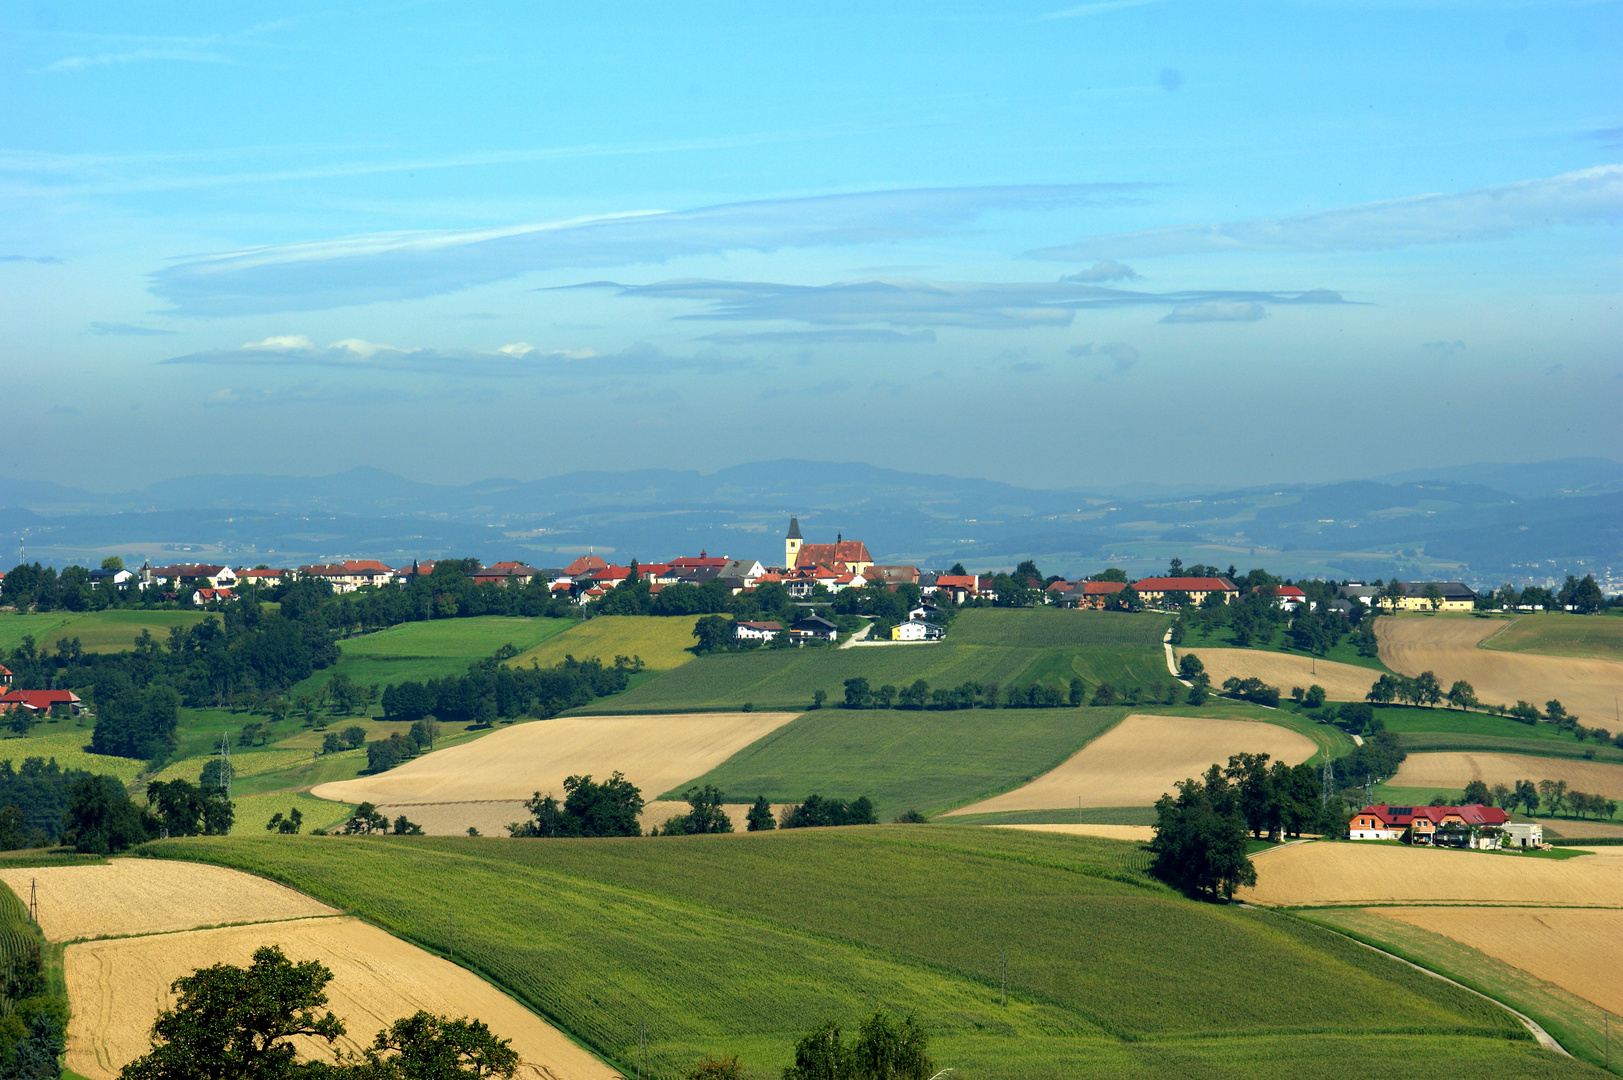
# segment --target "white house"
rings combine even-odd
[[[756,640],[769,641],[775,638],[783,631],[783,627],[777,621],[746,621],[735,624],[735,638],[739,640]]]
[[[891,641],[922,641],[939,640],[943,635],[942,629],[937,625],[920,620],[910,620],[893,626],[891,633]]]

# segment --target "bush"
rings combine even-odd
[[[814,793],[799,805],[785,808],[780,817],[779,827],[784,829],[871,824],[877,824],[871,801],[865,795],[848,804],[842,800],[826,799]]]

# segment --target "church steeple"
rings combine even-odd
[[[803,540],[797,517],[792,516],[790,522],[785,542],[785,555],[784,570],[790,570],[794,568]]]

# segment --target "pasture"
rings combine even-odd
[[[1488,650],[1623,661],[1623,618],[1594,615],[1580,615],[1561,612],[1523,615],[1480,641],[1480,647]]]
[[[78,638],[83,651],[93,653],[113,653],[131,649],[144,628],[160,643],[167,642],[172,627],[187,627],[203,620],[206,616],[202,611],[178,610],[111,609],[98,612],[0,612],[0,650],[7,654],[23,643],[24,636],[33,636],[38,647],[47,647],[54,651],[58,640]]]
[[[0,739],[0,760],[12,760],[14,767],[20,767],[26,758],[37,757],[48,760],[54,758],[60,767],[114,776],[126,783],[131,782],[144,767],[144,763],[134,759],[90,753],[84,749],[90,743],[91,727],[77,727],[72,721],[61,721],[56,724],[42,724],[34,730],[41,733],[22,738]]]
[[[679,667],[695,658],[690,648],[695,644],[693,629],[699,617],[602,616],[582,622],[562,620],[568,628],[567,632],[523,652],[508,663],[512,666],[526,667],[534,663],[546,668],[561,663],[569,654],[580,660],[596,657],[606,665],[612,665],[617,655],[640,657],[650,671],[664,671]]]
[[[1084,837],[928,824],[665,839],[518,841],[453,838],[203,838],[157,842],[145,850],[158,857],[216,861],[267,874],[431,949],[444,943],[446,882],[456,882],[457,957],[630,1074],[645,1020],[652,1077],[676,1077],[706,1054],[740,1054],[752,1078],[778,1077],[799,1035],[825,1017],[849,1027],[877,1006],[919,1014],[939,1065],[981,1077],[1137,1077],[1181,1075],[1254,1080],[1300,1076],[1470,1078],[1578,1076],[1585,1067],[1536,1049],[1513,1018],[1491,1004],[1311,925],[1270,911],[1190,903],[1142,876],[1147,856],[1136,844]],[[1347,1001],[1380,1001],[1382,1009],[1347,1016]],[[1000,1004],[1000,974],[1007,955],[1008,1004]]]
[[[1375,711],[1387,728],[1398,735],[1401,745],[1410,752],[1459,751],[1473,750],[1523,753],[1541,756],[1581,758],[1623,762],[1623,748],[1590,740],[1579,741],[1570,730],[1564,732],[1548,722],[1526,724],[1514,719],[1486,713],[1408,706],[1378,706]]]
[[[1279,906],[1423,904],[1477,905],[1490,904],[1623,908],[1623,860],[1588,855],[1560,860],[1496,853],[1348,841],[1308,843],[1275,849],[1257,862],[1258,885],[1237,894],[1248,902]]]
[[[1191,621],[1186,623],[1185,638],[1178,650],[1199,652],[1210,649],[1236,649],[1232,631],[1227,625],[1220,626],[1207,634]],[[1326,662],[1369,669],[1375,673],[1369,676],[1371,681],[1387,670],[1379,659],[1360,655],[1355,645],[1348,638],[1344,638],[1319,659],[1320,664]],[[1253,637],[1251,645],[1240,651],[1260,651],[1296,656],[1308,655],[1291,650],[1282,625],[1265,641]]]
[[[1305,689],[1314,684],[1322,686],[1331,701],[1362,701],[1380,674],[1367,668],[1304,656],[1253,649],[1221,649],[1191,648],[1187,646],[1175,648],[1175,655],[1193,653],[1201,660],[1215,687],[1219,688],[1227,678],[1255,677],[1279,689],[1282,698],[1287,698],[1292,688],[1298,686]]]
[[[709,770],[769,732],[793,720],[795,714],[754,712],[729,714],[564,717],[501,728],[476,740],[433,752],[381,774],[319,785],[312,791],[317,797],[352,803],[369,802],[408,809],[410,805],[524,800],[537,791],[564,797],[563,780],[570,775],[590,774],[600,781],[619,769],[649,797]]]
[[[498,1036],[509,1039],[524,1062],[516,1076],[529,1080],[610,1080],[618,1074],[544,1021],[470,971],[353,918],[315,918],[80,943],[64,950],[64,975],[73,1012],[69,1028],[68,1066],[89,1080],[116,1080],[120,1068],[149,1049],[149,1030],[159,1011],[173,1002],[169,984],[197,968],[217,963],[247,964],[258,946],[277,945],[294,961],[318,960],[334,974],[327,987],[328,1007],[348,1028],[334,1046],[341,1052],[356,1053],[370,1044],[374,1033],[420,1009],[451,1016],[469,1016],[485,1021]],[[332,1060],[333,1054],[318,1040],[301,1042],[307,1059]]]
[[[1543,655],[1530,652],[1509,652],[1477,647],[1484,638],[1505,626],[1501,620],[1415,616],[1382,616],[1375,626],[1382,660],[1395,671],[1412,676],[1431,669],[1446,688],[1458,678],[1470,682],[1482,703],[1511,705],[1520,700],[1532,702],[1542,710],[1546,701],[1556,698],[1586,725],[1618,728],[1617,699],[1623,692],[1623,660]]]
[[[1571,789],[1623,800],[1623,765],[1576,759],[1501,753],[1457,752],[1432,752],[1409,755],[1391,779],[1392,786],[1441,790],[1462,790],[1470,780],[1482,780],[1491,787],[1499,783],[1513,788],[1517,780],[1565,780]]]
[[[966,682],[1007,686],[1038,682],[1068,687],[1071,678],[1081,678],[1092,688],[1101,682],[1146,688],[1169,683],[1161,641],[1167,625],[1166,616],[1045,609],[969,609],[958,614],[944,642],[920,647],[768,649],[704,656],[592,709],[604,711],[642,711],[735,708],[748,701],[758,708],[804,709],[818,689],[839,703],[845,679],[864,677],[876,688],[887,683],[902,688],[921,678],[935,688],[952,688]],[[556,649],[568,641],[567,636],[550,645]]]
[[[1224,764],[1231,755],[1243,752],[1264,753],[1293,765],[1308,760],[1319,749],[1312,739],[1285,727],[1261,721],[1133,714],[1052,769],[1023,786],[953,812],[969,814],[1091,806],[1144,806],[1153,804],[1161,795],[1173,793],[1176,781],[1200,776],[1212,763]]]
[[[305,790],[288,790],[242,795],[237,794],[233,788],[235,813],[232,834],[261,835],[272,816],[278,813],[287,815],[290,809],[297,808],[302,815],[302,829],[307,833],[317,828],[330,829],[342,823],[353,813],[354,807],[350,804],[315,798]]]

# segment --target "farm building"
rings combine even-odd
[[[1378,804],[1366,807],[1353,816],[1349,823],[1349,838],[1355,840],[1396,840],[1408,835],[1412,843],[1489,849],[1498,848],[1509,816],[1499,808],[1477,804],[1456,807],[1440,806],[1413,807]]]
[[[364,586],[381,586],[391,583],[395,577],[395,571],[378,560],[347,560],[336,564],[313,565],[298,567],[298,577],[328,581],[336,594],[353,592]]]
[[[1102,609],[1109,599],[1127,588],[1127,584],[1120,582],[1081,581],[1073,583],[1055,582],[1048,587],[1050,602],[1063,607]]]
[[[1300,589],[1294,586],[1284,585],[1275,587],[1263,586],[1254,587],[1253,592],[1271,592],[1281,608],[1287,611],[1293,611],[1301,605],[1307,602],[1306,594]]]
[[[1160,577],[1142,579],[1132,585],[1144,603],[1157,605],[1162,604],[1168,594],[1181,592],[1187,595],[1193,603],[1200,604],[1213,594],[1220,595],[1225,603],[1234,601],[1238,594],[1238,588],[1226,578],[1208,577]]]
[[[0,696],[0,714],[16,706],[35,712],[48,713],[54,708],[66,711],[69,715],[78,716],[85,712],[81,699],[71,691],[63,690],[9,690]]]
[[[1396,598],[1382,597],[1381,604],[1388,609],[1426,611],[1434,610],[1433,599],[1426,594],[1433,589],[1437,604],[1435,610],[1450,611],[1472,611],[1476,606],[1477,594],[1461,582],[1408,582],[1402,584],[1403,596]]]

